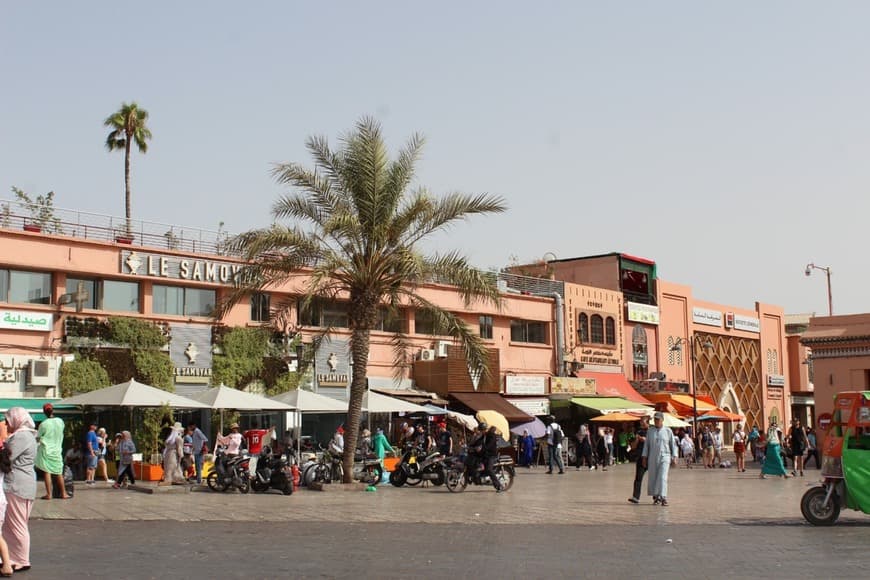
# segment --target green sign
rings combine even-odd
[[[0,329],[25,330],[34,331],[51,332],[53,325],[53,314],[46,312],[37,312],[0,309]]]

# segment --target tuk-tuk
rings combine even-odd
[[[812,488],[805,493],[801,501],[801,511],[807,521],[814,525],[822,526],[833,525],[837,520],[843,507],[870,514],[870,391],[840,392],[835,396],[835,405],[821,450],[823,454],[822,471],[823,480],[821,485]]]

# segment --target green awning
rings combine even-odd
[[[644,412],[649,410],[652,405],[648,406],[637,403],[621,397],[573,397],[570,403],[603,413],[610,412],[626,412],[637,411]]]
[[[29,411],[34,421],[38,423],[42,421],[46,418],[42,411],[44,403],[50,403],[53,405],[55,412],[59,414],[65,411],[79,412],[75,405],[70,405],[58,404],[62,400],[58,398],[0,398],[0,420],[5,420],[5,412],[11,407],[19,406]]]

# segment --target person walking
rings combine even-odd
[[[9,449],[7,446],[0,444],[0,528],[5,520],[5,516],[7,505],[6,497],[3,489],[3,485],[6,475],[11,472],[12,467],[10,457]],[[0,534],[0,561],[2,561],[2,568],[0,568],[0,576],[7,577],[11,577],[14,572],[11,564],[8,545]]]
[[[714,441],[712,433],[710,430],[709,426],[704,426],[701,436],[701,445],[703,462],[705,468],[714,468],[713,462],[714,460]]]
[[[552,474],[554,465],[558,466],[559,474],[564,474],[564,466],[561,455],[562,445],[564,434],[560,426],[556,421],[554,415],[548,415],[549,423],[546,429],[546,434],[548,447],[549,463],[549,468],[546,474]]]
[[[784,478],[789,477],[782,460],[781,453],[781,442],[779,429],[775,420],[772,420],[766,436],[765,459],[761,469],[760,478],[765,479],[767,475],[775,475]]]
[[[577,441],[576,464],[576,469],[579,470],[584,462],[588,467],[590,471],[595,469],[592,457],[592,446],[591,435],[588,424],[581,424],[576,435]]]
[[[720,427],[717,425],[711,432],[713,440],[714,457],[712,462],[714,467],[719,467],[722,463],[722,457],[723,439]]]
[[[817,446],[817,439],[814,428],[811,427],[807,429],[806,434],[808,443],[807,456],[805,463],[805,468],[809,468],[809,460],[814,458],[817,469],[820,469],[820,463],[819,454]]]
[[[745,472],[745,456],[747,437],[746,433],[744,432],[742,424],[738,424],[732,437],[733,448],[736,459],[736,467],[738,472]]]
[[[654,417],[654,426],[648,430],[646,442],[642,455],[642,461],[649,471],[648,488],[648,495],[652,496],[655,504],[667,506],[669,467],[676,465],[677,449],[675,435],[671,429],[663,426],[664,417],[662,412],[655,412]]]
[[[604,432],[604,442],[607,456],[607,460],[605,463],[605,467],[608,466],[613,465],[614,461],[614,433],[613,429],[609,427],[605,427]]]
[[[165,442],[163,467],[164,469],[164,480],[158,485],[170,485],[183,483],[184,481],[180,466],[180,461],[183,456],[183,429],[180,422],[176,422],[172,427],[171,431]]]
[[[495,426],[490,426],[484,436],[483,447],[484,469],[484,474],[489,476],[491,482],[496,490],[499,494],[504,492],[501,482],[495,472],[495,468],[498,458],[498,434]]]
[[[125,480],[129,479],[129,485],[135,485],[133,465],[133,456],[136,452],[136,448],[131,436],[130,431],[123,431],[121,441],[119,442],[117,452],[119,456],[119,469],[117,477],[113,487],[117,489],[126,484]]]
[[[107,448],[109,443],[106,429],[101,427],[97,431],[97,436],[99,449],[97,461],[96,475],[101,477],[105,483],[109,484],[109,480],[107,466]]]
[[[632,496],[627,500],[632,503],[638,504],[640,499],[642,482],[647,470],[646,462],[642,460],[646,445],[646,438],[648,430],[648,418],[643,416],[640,420],[640,426],[635,432],[635,437],[632,444],[632,449],[636,454],[636,468]]]
[[[94,478],[99,459],[99,440],[96,432],[97,426],[92,423],[86,435],[83,451],[84,459],[86,467],[86,474],[85,483],[89,485],[95,484]]]
[[[188,427],[191,431],[193,442],[193,452],[196,475],[196,483],[201,485],[202,481],[203,457],[208,452],[208,445],[209,439],[198,427],[195,423],[189,423]]]
[[[52,482],[56,480],[61,500],[71,498],[66,492],[63,474],[63,463],[62,448],[64,428],[64,423],[60,418],[54,417],[53,407],[51,403],[45,403],[43,409],[46,419],[40,423],[38,431],[38,445],[35,463],[36,468],[42,471],[46,493],[41,499],[50,500],[53,496]]]
[[[8,544],[10,562],[14,571],[18,572],[30,569],[30,535],[28,522],[36,492],[36,481],[34,473],[34,463],[37,452],[36,432],[34,423],[29,413],[23,407],[11,407],[5,412],[8,437],[3,445],[8,448],[11,465],[11,471],[4,476],[3,486],[7,501],[6,516],[2,526],[2,536]]]
[[[687,469],[692,469],[692,465],[694,461],[694,444],[688,432],[684,431],[682,436],[679,440],[679,447],[685,461],[685,465]]]
[[[535,444],[534,438],[529,433],[528,429],[524,429],[520,443],[520,449],[522,462],[521,464],[528,468],[531,468]]]
[[[806,434],[798,418],[794,418],[789,432],[788,439],[791,452],[793,456],[794,468],[791,474],[795,477],[799,471],[800,476],[804,476],[804,454],[809,446]]]
[[[758,426],[753,426],[747,438],[749,442],[750,449],[753,462],[759,462],[759,440],[761,435]]]
[[[627,462],[628,434],[627,430],[623,427],[619,431],[617,437],[617,463],[621,464]]]

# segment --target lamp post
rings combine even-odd
[[[808,278],[811,274],[813,269],[824,271],[827,279],[827,296],[828,300],[829,316],[833,316],[832,305],[831,280],[831,271],[830,267],[817,266],[813,263],[808,263],[804,273]]]
[[[697,348],[699,344],[703,349],[712,348],[713,344],[709,337],[703,337],[693,334],[689,340],[679,337],[676,342],[669,350],[673,352],[680,352],[684,343],[688,344],[691,369],[692,392],[693,404],[693,438],[696,444],[695,447],[697,454],[698,432],[697,421],[698,417],[697,406],[697,390],[696,373],[695,369],[697,360]]]

